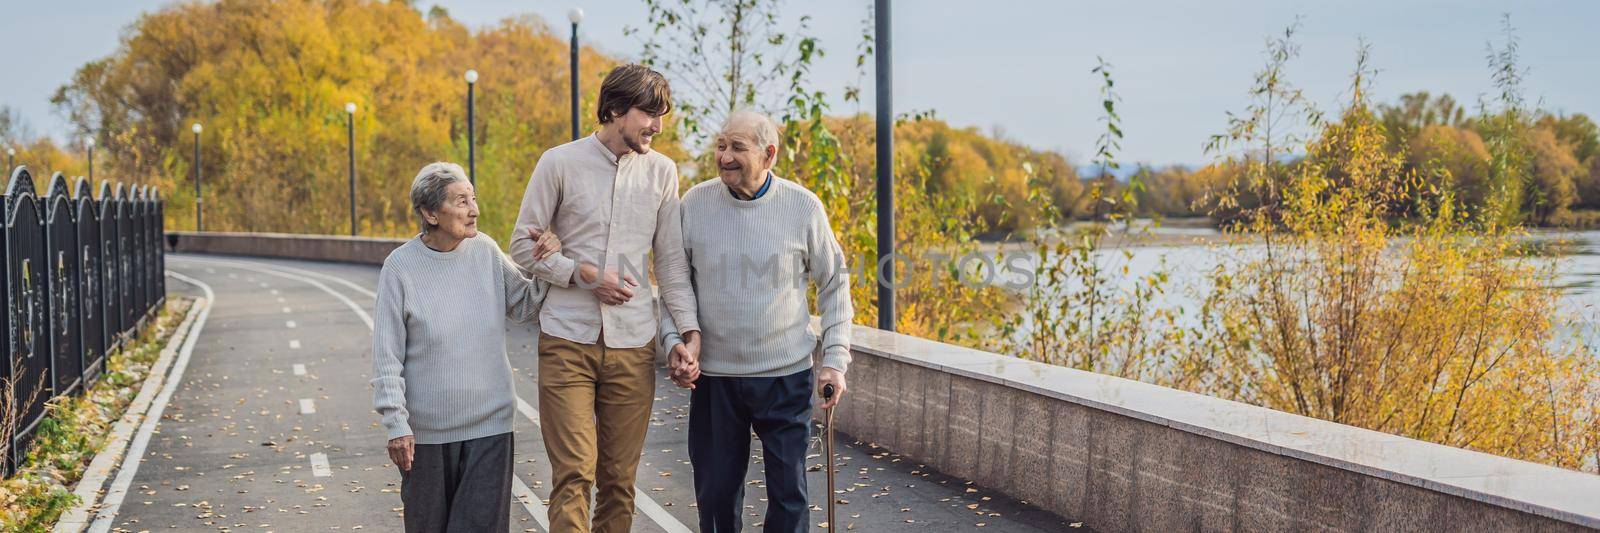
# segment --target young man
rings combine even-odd
[[[850,326],[853,313],[844,256],[818,197],[798,184],[773,175],[779,140],[776,127],[767,117],[751,112],[734,112],[716,138],[716,163],[720,179],[698,184],[684,195],[682,209],[683,239],[697,297],[704,352],[695,369],[696,348],[681,335],[676,313],[662,316],[662,342],[674,351],[673,379],[681,386],[692,386],[689,445],[702,533],[740,532],[752,428],[762,441],[768,498],[764,529],[768,532],[805,532],[809,523],[805,475],[812,393],[831,383],[838,392],[821,407],[833,407],[845,393],[845,374],[850,358]],[[821,334],[811,331],[807,280],[815,285]],[[820,350],[823,358],[813,387],[813,353]]]
[[[640,65],[626,65],[609,72],[600,89],[597,112],[600,129],[594,135],[547,150],[540,158],[525,192],[510,249],[512,257],[539,278],[552,283],[539,319],[539,404],[542,433],[553,473],[549,513],[551,531],[581,532],[590,530],[589,491],[596,490],[592,530],[604,533],[622,533],[630,530],[634,506],[634,482],[654,395],[655,302],[648,287],[645,266],[650,255],[666,311],[677,323],[689,347],[679,353],[697,355],[699,339],[695,302],[681,240],[677,171],[673,160],[650,150],[651,138],[662,129],[662,116],[671,110],[670,89],[663,75]],[[535,230],[553,231],[563,246],[562,253],[534,261]]]

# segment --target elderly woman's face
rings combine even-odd
[[[446,189],[445,198],[438,210],[424,212],[431,224],[435,225],[434,231],[455,239],[474,238],[477,234],[477,220],[479,212],[473,187],[470,182],[462,180],[452,183]]]

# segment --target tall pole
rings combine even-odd
[[[193,123],[192,130],[194,137],[194,179],[195,195],[196,217],[196,232],[204,231],[203,226],[203,207],[201,161],[201,136],[202,126],[198,123]]]
[[[469,182],[475,185],[475,143],[474,138],[475,134],[474,115],[474,89],[478,76],[476,70],[468,70],[464,76],[467,83],[467,118],[468,172]]]
[[[894,332],[896,319],[895,293],[893,288],[895,267],[894,258],[895,242],[893,179],[893,133],[894,120],[892,103],[891,36],[890,0],[875,0],[875,57],[876,95],[877,237],[878,265],[880,276],[878,290],[878,328]]]
[[[348,177],[349,197],[350,236],[357,236],[356,186],[356,173],[354,145],[353,115],[356,110],[356,105],[352,102],[346,104],[348,141],[349,169]]]
[[[15,148],[8,148],[7,151],[8,161],[6,171],[8,173],[15,167],[14,162],[15,152]]]
[[[86,140],[88,163],[87,161],[88,169],[88,178],[91,183],[93,182],[94,154],[95,142],[94,138],[91,137]]]
[[[580,123],[579,82],[579,52],[578,27],[584,15],[582,8],[574,8],[568,12],[568,17],[571,24],[569,73],[570,83],[570,109],[571,137],[574,141],[581,136]]]

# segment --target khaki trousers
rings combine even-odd
[[[630,530],[633,518],[636,472],[646,434],[655,390],[654,350],[651,346],[623,349],[606,348],[602,340],[594,344],[582,344],[541,333],[539,341],[539,408],[541,415],[541,430],[553,474],[549,511],[550,530],[559,533],[590,531],[589,494],[594,486],[596,501],[593,514],[593,531],[600,533],[623,533]]]

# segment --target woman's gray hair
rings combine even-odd
[[[435,226],[427,222],[422,210],[439,211],[446,198],[446,191],[449,186],[458,181],[469,181],[461,165],[448,162],[435,162],[423,167],[415,178],[411,187],[410,198],[419,226],[419,232],[426,233]]]
[[[749,128],[759,146],[763,152],[768,145],[781,148],[779,132],[775,123],[764,114],[748,109],[740,109],[731,113],[724,122],[721,131],[725,132],[735,128]]]

